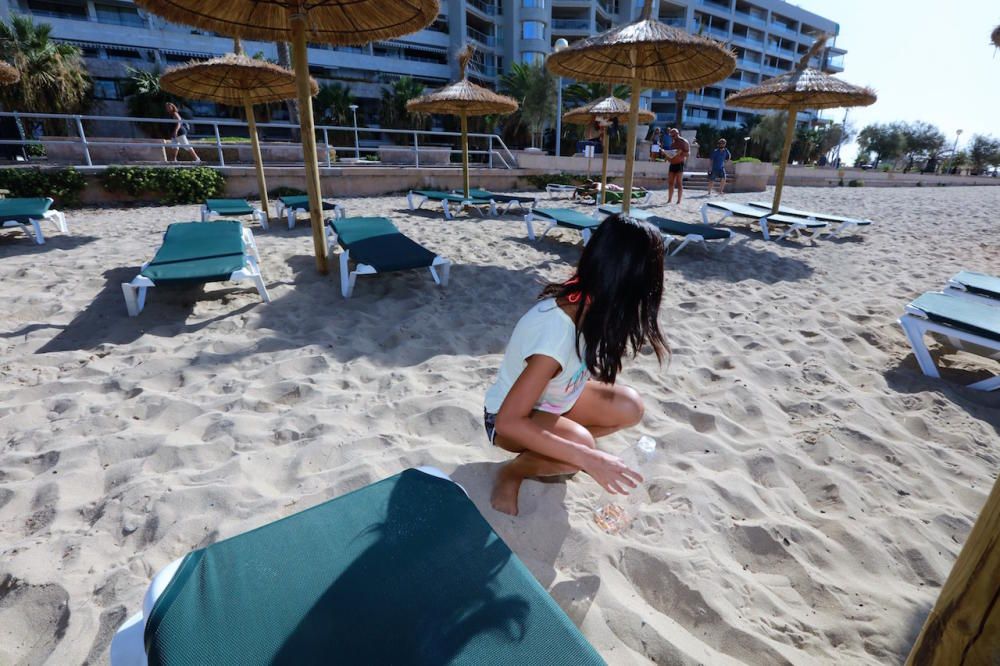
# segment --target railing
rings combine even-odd
[[[725,29],[717,28],[713,26],[708,26],[705,30],[706,33],[719,37],[726,39],[730,38],[730,34],[729,30]]]
[[[737,61],[739,67],[745,68],[756,69],[760,69],[762,62],[740,57]]]
[[[502,40],[499,36],[489,35],[471,27],[467,27],[467,35],[469,38],[489,47],[495,47],[501,44]]]
[[[732,8],[730,3],[723,0],[699,0],[699,4],[706,7],[729,13]]]
[[[764,47],[765,43],[763,38],[754,37],[748,34],[745,35],[737,33],[733,33],[733,39],[751,44],[760,47]]]
[[[687,24],[686,18],[680,17],[674,18],[666,18],[660,19],[661,22],[667,25],[683,29],[685,29]]]
[[[781,22],[772,20],[769,25],[770,31],[778,30],[793,35],[798,35],[797,29]]]
[[[226,119],[195,119],[186,121],[194,128],[210,127],[209,142],[195,140],[188,145],[166,140],[138,140],[125,137],[110,137],[106,140],[87,135],[84,123],[123,123],[128,131],[140,126],[161,125],[171,129],[177,122],[169,119],[108,116],[0,112],[0,117],[14,118],[20,135],[20,139],[0,139],[0,145],[15,145],[25,147],[30,145],[75,147],[79,159],[68,161],[89,166],[105,166],[128,164],[139,160],[127,159],[104,163],[92,155],[105,147],[144,149],[215,149],[218,163],[205,166],[227,167],[225,153],[241,145],[249,145],[249,141],[235,143],[223,142],[221,129],[247,134],[247,123]],[[379,152],[383,135],[395,136],[400,142],[384,147],[399,152],[413,152],[413,166],[421,167],[421,152],[434,148],[445,148],[440,144],[444,137],[458,139],[462,134],[455,132],[389,129],[346,126],[316,125],[315,130],[320,162],[329,168],[334,164],[332,154],[352,155],[358,160],[362,153]],[[481,156],[481,163],[490,168],[512,169],[517,165],[514,157],[499,135],[468,133],[469,139],[486,141],[487,150],[469,150],[469,156]],[[32,121],[59,121],[70,134],[64,136],[30,138],[25,132],[25,123]],[[258,122],[256,128],[290,133],[300,131],[300,125],[290,123]],[[290,146],[296,147],[301,156],[301,144],[261,140],[262,153]],[[359,135],[374,135],[375,147],[361,146]],[[352,138],[350,145],[336,145],[330,141],[338,135]],[[460,148],[452,148],[449,141],[448,150],[449,160],[446,164],[422,166],[449,166],[451,155],[461,154]],[[301,163],[301,159],[282,161],[285,166]],[[407,166],[409,162],[394,162],[392,166]],[[239,163],[251,163],[251,159]]]
[[[736,9],[734,13],[737,18],[750,24],[765,27],[767,26],[767,19]]]
[[[583,31],[590,31],[590,21],[587,19],[551,19],[552,30]]]
[[[467,0],[468,5],[469,5],[483,13],[492,16],[497,14],[497,4],[490,2],[486,2],[483,0]]]

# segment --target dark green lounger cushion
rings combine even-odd
[[[0,200],[0,223],[9,221],[13,221],[27,225],[32,219],[41,220],[52,205],[54,199],[48,198],[9,198]]]
[[[412,190],[413,193],[424,197],[430,200],[456,202],[460,203],[466,201],[471,201],[477,203],[485,204],[489,203],[489,199],[483,200],[476,197],[471,197],[471,199],[465,199],[464,194],[427,190]]]
[[[245,200],[241,199],[208,199],[204,202],[208,210],[221,215],[235,215],[254,214],[254,208]]]
[[[558,225],[579,230],[588,229],[593,229],[600,225],[603,220],[598,220],[590,215],[571,209],[563,208],[536,208],[532,211],[533,215],[543,217],[556,221]]]
[[[706,205],[710,208],[727,211],[736,216],[758,219],[768,215],[768,212],[759,208],[749,205],[731,202],[708,202]]]
[[[149,664],[255,664],[434,665],[533,664],[580,666],[604,663],[574,625],[493,530],[456,483],[409,469],[400,474],[241,535],[190,553],[153,607],[144,634]]]
[[[498,194],[489,191],[473,188],[469,192],[471,197],[479,199],[491,199],[499,203],[517,202],[530,203],[537,201],[534,197],[518,196],[514,195]]]
[[[930,320],[1000,342],[1000,307],[986,303],[968,299],[959,298],[936,292],[927,292],[911,302],[910,306],[924,312]]]
[[[175,223],[168,226],[161,246],[151,262],[142,270],[141,275],[152,280],[158,285],[165,283],[203,283],[229,280],[231,274],[244,266],[244,251],[242,239],[242,223],[225,219],[224,221]]]
[[[778,213],[800,217],[811,217],[817,220],[836,223],[847,222],[853,222],[860,226],[865,226],[873,223],[869,220],[849,217],[801,210],[780,205]],[[772,210],[772,204],[764,202],[750,202],[751,206]]]
[[[357,262],[370,265],[380,272],[384,272],[429,267],[435,258],[435,254],[401,233],[389,219],[382,217],[356,217],[332,221],[332,227],[337,234],[339,244],[350,252],[351,258]]]
[[[984,296],[1000,299],[1000,278],[980,273],[966,271],[962,271],[953,277],[952,280],[961,284],[970,292]]]
[[[658,216],[646,210],[630,209],[629,214],[630,216],[654,225],[663,233],[683,237],[692,234],[697,234],[708,240],[721,240],[731,238],[730,233],[726,230],[702,224],[694,224],[681,222]],[[621,214],[621,205],[602,205],[599,209],[601,213],[612,214]]]
[[[310,210],[309,198],[308,195],[293,195],[280,197],[278,198],[286,208],[306,211]],[[324,200],[321,200],[323,210],[331,210],[335,209],[335,204]]]

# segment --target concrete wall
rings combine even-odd
[[[815,187],[838,186],[842,178],[845,187],[852,180],[861,180],[865,187],[904,187],[1000,185],[1000,178],[980,176],[938,175],[931,174],[884,172],[851,168],[837,170],[831,167],[819,168],[791,165],[786,169],[785,185],[794,186],[811,186]],[[772,186],[775,182],[773,177],[769,181]]]

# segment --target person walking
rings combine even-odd
[[[181,147],[185,147],[191,154],[196,164],[202,161],[190,143],[187,135],[190,130],[190,124],[182,118],[176,105],[168,102],[165,107],[167,113],[176,123],[172,135],[172,141],[181,145],[174,147],[173,158],[168,161],[177,162],[178,153]]]
[[[727,143],[725,139],[719,139],[716,149],[713,150],[710,156],[711,166],[707,196],[711,196],[715,182],[719,181],[719,194],[723,195],[727,177],[725,166],[727,161],[731,161],[732,157],[730,152],[726,147]]]

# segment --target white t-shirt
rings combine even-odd
[[[581,394],[590,375],[576,350],[577,335],[574,322],[557,304],[554,298],[550,298],[539,302],[520,319],[513,332],[500,367],[496,382],[487,390],[485,402],[485,409],[494,415],[498,412],[509,391],[526,366],[526,359],[537,354],[553,358],[560,366],[560,372],[551,379],[536,404],[534,409],[555,414],[564,414],[572,408]]]

